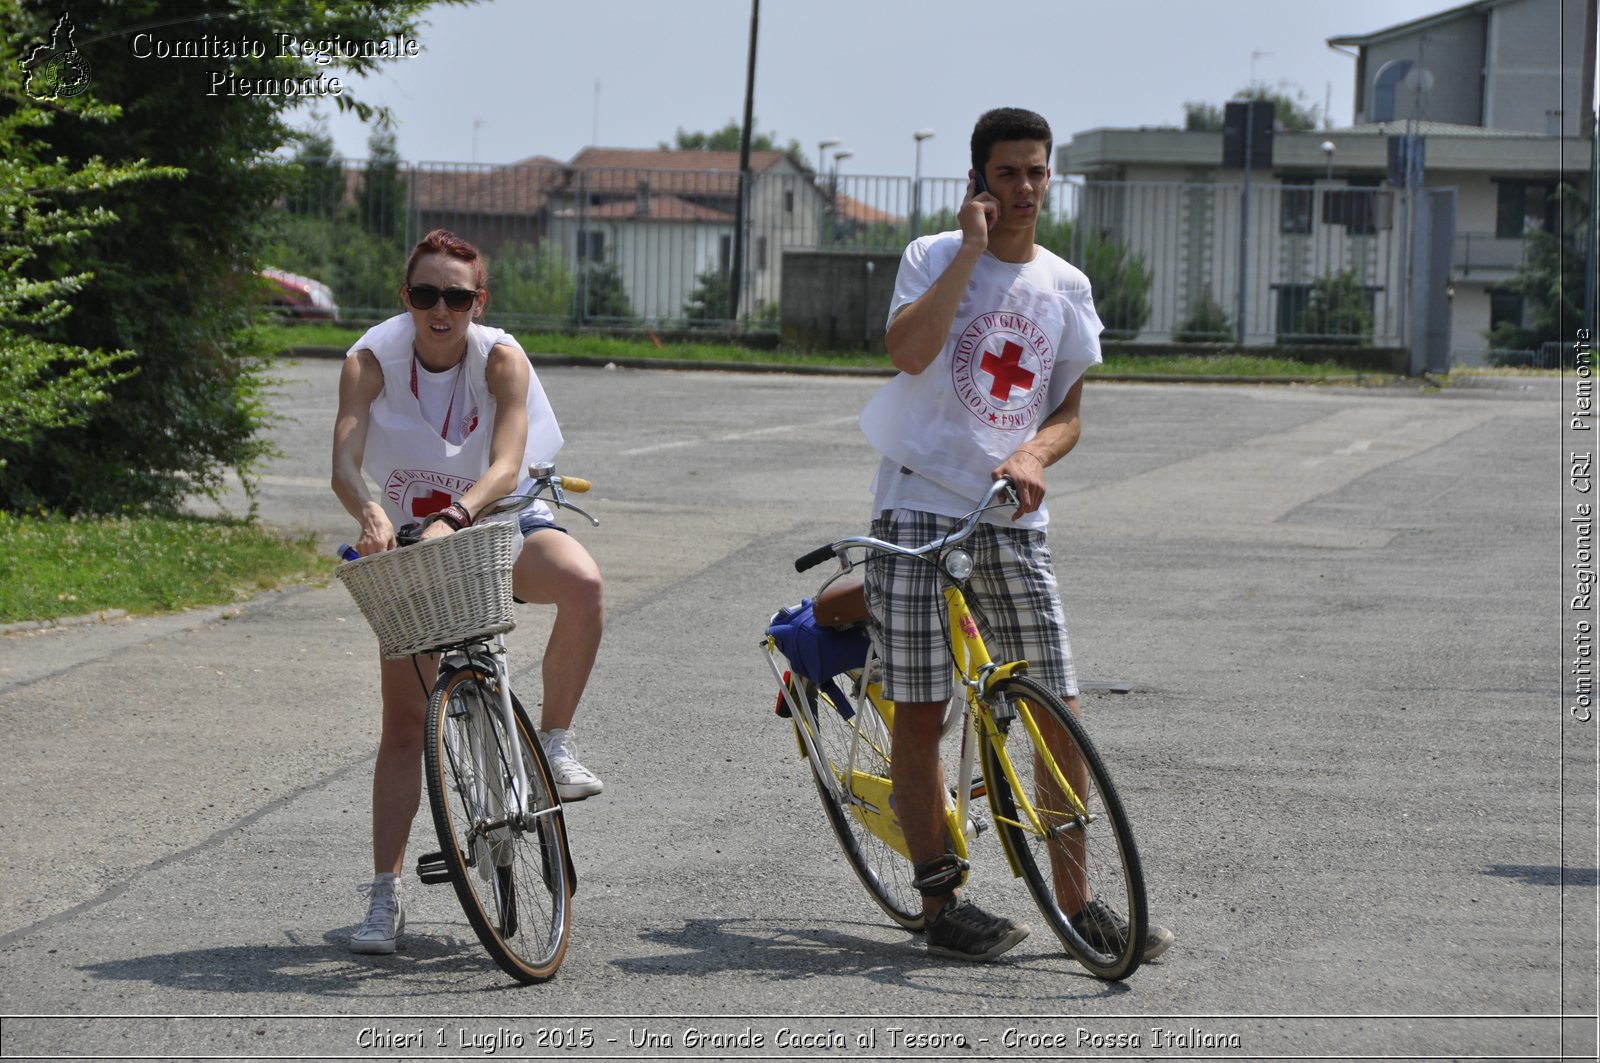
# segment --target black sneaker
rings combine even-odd
[[[1007,919],[990,915],[968,900],[954,898],[925,924],[929,953],[985,962],[996,958],[1026,938],[1030,932],[1028,927],[1018,925]]]
[[[1115,955],[1120,954],[1127,939],[1128,927],[1126,919],[1108,904],[1097,898],[1085,906],[1071,921],[1072,928],[1099,952]],[[1144,960],[1151,960],[1163,954],[1174,942],[1176,936],[1168,929],[1151,923],[1147,929],[1145,943]]]

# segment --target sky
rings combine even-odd
[[[1326,38],[1374,31],[1457,6],[1460,0],[1049,0],[1011,6],[941,0],[761,0],[753,107],[757,130],[798,144],[814,166],[822,139],[838,139],[826,158],[849,175],[909,176],[916,167],[915,131],[933,129],[921,152],[922,176],[965,176],[968,138],[977,115],[994,106],[1021,106],[1044,114],[1061,145],[1090,128],[1182,124],[1184,101],[1222,102],[1253,81],[1304,91],[1306,104],[1329,104],[1335,126],[1350,124],[1355,59],[1327,47]],[[677,129],[714,130],[743,117],[751,0],[611,0],[590,4],[541,0],[489,0],[470,6],[429,8],[417,58],[391,61],[374,77],[354,80],[349,92],[394,111],[399,153],[408,162],[510,162],[537,154],[567,161],[586,146],[650,148],[672,140]],[[317,115],[302,110],[299,125],[324,120],[341,156],[366,157],[370,128],[325,105]]]

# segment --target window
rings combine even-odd
[[[726,276],[731,272],[732,240],[731,235],[722,235],[719,240],[719,268],[722,275]]]
[[[1517,238],[1534,231],[1553,229],[1555,203],[1551,196],[1552,188],[1548,181],[1499,180],[1498,185],[1496,224],[1496,236],[1502,238]]]
[[[1489,325],[1491,330],[1502,323],[1508,322],[1520,327],[1523,323],[1524,300],[1522,295],[1516,292],[1503,289],[1489,289],[1490,313]]]
[[[1312,187],[1315,179],[1311,177],[1284,177],[1282,181],[1280,212],[1280,232],[1288,234],[1303,234],[1312,232],[1313,218],[1314,191]]]
[[[783,199],[783,212],[792,214],[794,212],[795,196],[793,189],[784,190]]]
[[[1351,178],[1347,189],[1327,192],[1323,197],[1322,218],[1324,224],[1344,225],[1350,235],[1371,234],[1377,231],[1379,210],[1378,197],[1381,193],[1377,187],[1378,178]]]
[[[766,236],[759,236],[756,241],[755,251],[756,267],[757,271],[765,271],[768,267],[768,241]]]
[[[1277,310],[1277,333],[1280,344],[1285,336],[1297,334],[1300,330],[1302,320],[1309,304],[1311,284],[1284,284],[1277,286],[1278,299]]]
[[[604,258],[604,231],[583,230],[578,233],[578,256],[581,261],[601,262]]]

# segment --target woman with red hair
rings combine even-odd
[[[368,330],[349,350],[341,375],[332,454],[332,490],[361,527],[354,548],[362,555],[396,548],[396,527],[438,514],[422,533],[423,539],[452,534],[501,497],[526,491],[529,464],[551,460],[563,442],[558,423],[525,353],[508,333],[480,324],[489,295],[484,260],[474,246],[442,228],[429,233],[411,252],[400,294],[406,311]],[[524,601],[556,605],[556,616],[543,659],[543,699],[540,734],[562,800],[579,800],[601,792],[603,783],[577,760],[570,727],[598,649],[603,623],[602,583],[598,567],[584,547],[553,522],[551,510],[540,501],[517,515],[524,536],[513,572],[514,593]],[[367,919],[350,941],[355,953],[391,953],[405,920],[399,891],[405,846],[421,797],[421,764],[427,684],[437,661],[431,656],[418,664],[406,658],[381,660],[382,729],[373,782],[373,882],[359,888],[369,899]],[[362,476],[363,469],[380,490],[375,498]]]

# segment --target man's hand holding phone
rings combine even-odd
[[[989,191],[982,171],[974,171],[969,180],[969,194],[960,211],[959,218],[966,240],[986,246],[988,241],[988,232],[998,217],[998,202]]]

